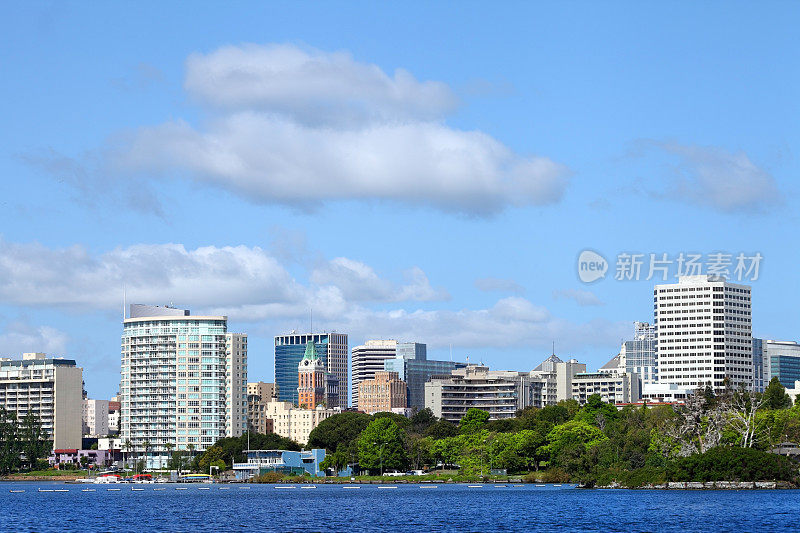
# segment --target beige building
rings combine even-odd
[[[613,404],[638,402],[641,398],[639,378],[636,374],[620,371],[618,372],[606,372],[578,373],[572,377],[572,398],[584,405],[589,397],[595,394],[600,395],[602,401]]]
[[[93,437],[104,437],[110,433],[109,426],[109,400],[87,399],[83,399],[83,412],[84,434]]]
[[[404,409],[407,404],[407,387],[405,382],[400,380],[398,372],[376,371],[373,378],[362,380],[358,387],[358,409],[368,414],[373,414],[379,412],[390,412],[394,409]]]
[[[334,415],[342,412],[340,408],[329,409],[320,405],[314,409],[303,409],[296,407],[290,402],[272,400],[265,405],[265,416],[273,422],[273,432],[281,436],[289,438],[301,444],[306,444],[312,430],[322,421]]]
[[[25,353],[22,360],[0,359],[0,407],[15,413],[19,420],[32,412],[39,420],[44,430],[53,437],[53,449],[80,449],[82,441],[82,368],[77,367],[74,360],[47,358],[44,353]]]
[[[226,411],[226,435],[235,437],[243,434],[247,428],[248,401],[247,390],[247,334],[241,333],[226,333],[226,403],[229,407]]]
[[[273,420],[266,417],[266,405],[271,401],[277,397],[277,386],[273,383],[260,382],[252,382],[247,384],[248,410],[248,422],[250,426],[250,430],[258,433],[265,434],[274,432]]]

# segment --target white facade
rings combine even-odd
[[[0,359],[0,407],[15,413],[18,419],[22,419],[29,413],[33,413],[38,419],[44,431],[48,433],[53,440],[53,449],[80,449],[82,441],[82,390],[83,386],[82,369],[72,360],[49,358],[43,353],[25,353],[22,360]]]
[[[703,275],[679,277],[679,283],[655,285],[654,294],[654,310],[657,333],[657,357],[658,377],[660,382],[673,383],[684,388],[696,389],[710,383],[715,390],[723,390],[726,378],[734,389],[741,384],[751,388],[753,379],[753,355],[751,329],[751,290],[749,286],[728,283],[721,278]]]
[[[646,401],[664,403],[684,403],[689,394],[693,394],[695,389],[689,388],[683,388],[676,384],[664,383],[651,383],[649,384],[644,384],[642,388],[641,399]]]
[[[572,380],[575,375],[579,373],[586,372],[586,363],[579,363],[575,358],[565,362],[553,354],[529,373],[531,379],[542,381],[543,385],[542,392],[542,405],[535,405],[539,407],[546,405],[555,405],[560,401],[568,399],[572,397]]]
[[[340,408],[329,409],[320,405],[313,409],[295,408],[291,402],[273,400],[268,402],[265,407],[265,417],[272,420],[274,433],[291,439],[300,444],[306,444],[312,430],[322,421],[334,415],[342,412]]]
[[[396,356],[398,344],[396,340],[367,340],[364,345],[357,346],[352,349],[352,381],[351,385],[352,401],[352,405],[359,408],[358,397],[359,399],[359,386],[362,381],[374,378],[376,372],[384,370],[384,361]]]
[[[101,437],[110,434],[109,421],[109,400],[83,399],[83,422],[85,426],[85,434],[92,437]]]
[[[148,306],[148,314],[164,309],[164,315],[144,316],[138,306],[131,305],[131,318],[124,319],[122,341],[122,358],[120,392],[120,429],[123,442],[131,441],[130,451],[137,455],[146,454],[149,468],[157,468],[166,465],[170,449],[203,451],[223,437],[241,433],[246,424],[246,354],[244,336],[227,336],[227,316],[190,316],[188,311]],[[228,342],[238,338],[238,347],[229,349]],[[229,384],[240,383],[237,391],[229,390]]]

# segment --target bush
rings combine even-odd
[[[280,473],[276,472],[267,472],[258,476],[253,480],[257,483],[276,483],[282,481],[284,477],[284,475]]]
[[[796,481],[798,473],[797,467],[792,461],[785,457],[750,448],[730,447],[715,447],[703,453],[675,460],[668,465],[666,473],[671,481]]]

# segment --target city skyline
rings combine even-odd
[[[790,205],[797,192],[797,55],[791,28],[798,6],[773,4],[767,11],[744,3],[660,6],[586,4],[568,10],[545,5],[411,4],[402,14],[380,5],[253,6],[246,17],[209,3],[186,19],[181,6],[101,6],[27,3],[14,6],[1,21],[6,82],[0,90],[6,105],[0,159],[3,189],[0,238],[0,357],[38,351],[79,361],[92,399],[116,395],[120,372],[119,336],[122,301],[190,308],[199,315],[227,315],[232,330],[248,333],[248,380],[272,382],[274,337],[308,329],[313,308],[314,330],[347,333],[350,349],[372,338],[425,343],[431,360],[481,360],[497,369],[531,370],[552,351],[597,369],[617,353],[635,321],[652,322],[652,287],[678,280],[615,281],[615,258],[622,254],[732,254],[762,255],[760,276],[752,285],[752,336],[789,342],[800,338],[790,301],[800,290],[793,275],[800,253],[780,238],[800,224]],[[579,280],[576,261],[583,250],[594,250],[610,262],[606,278],[587,284]],[[503,40],[487,29],[503,23]],[[241,84],[235,73],[245,73],[252,84]]]

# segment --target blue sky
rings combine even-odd
[[[91,397],[109,397],[117,391],[123,284],[131,302],[173,303],[200,312],[227,312],[231,329],[250,334],[250,378],[272,379],[272,335],[306,327],[313,306],[315,328],[349,332],[351,346],[380,337],[427,342],[431,356],[480,359],[494,368],[529,370],[548,354],[553,341],[560,356],[575,356],[595,368],[613,356],[635,320],[652,320],[652,280],[614,281],[613,265],[617,253],[762,253],[760,277],[753,284],[755,336],[795,340],[798,251],[790,237],[797,231],[796,194],[800,49],[793,24],[800,8],[794,3],[529,3],[230,3],[226,4],[30,2],[4,5],[0,23],[1,114],[0,147],[0,355],[18,357],[21,351],[44,351],[78,359]],[[587,286],[576,275],[576,257],[586,248],[601,252],[612,264],[607,278]]]

